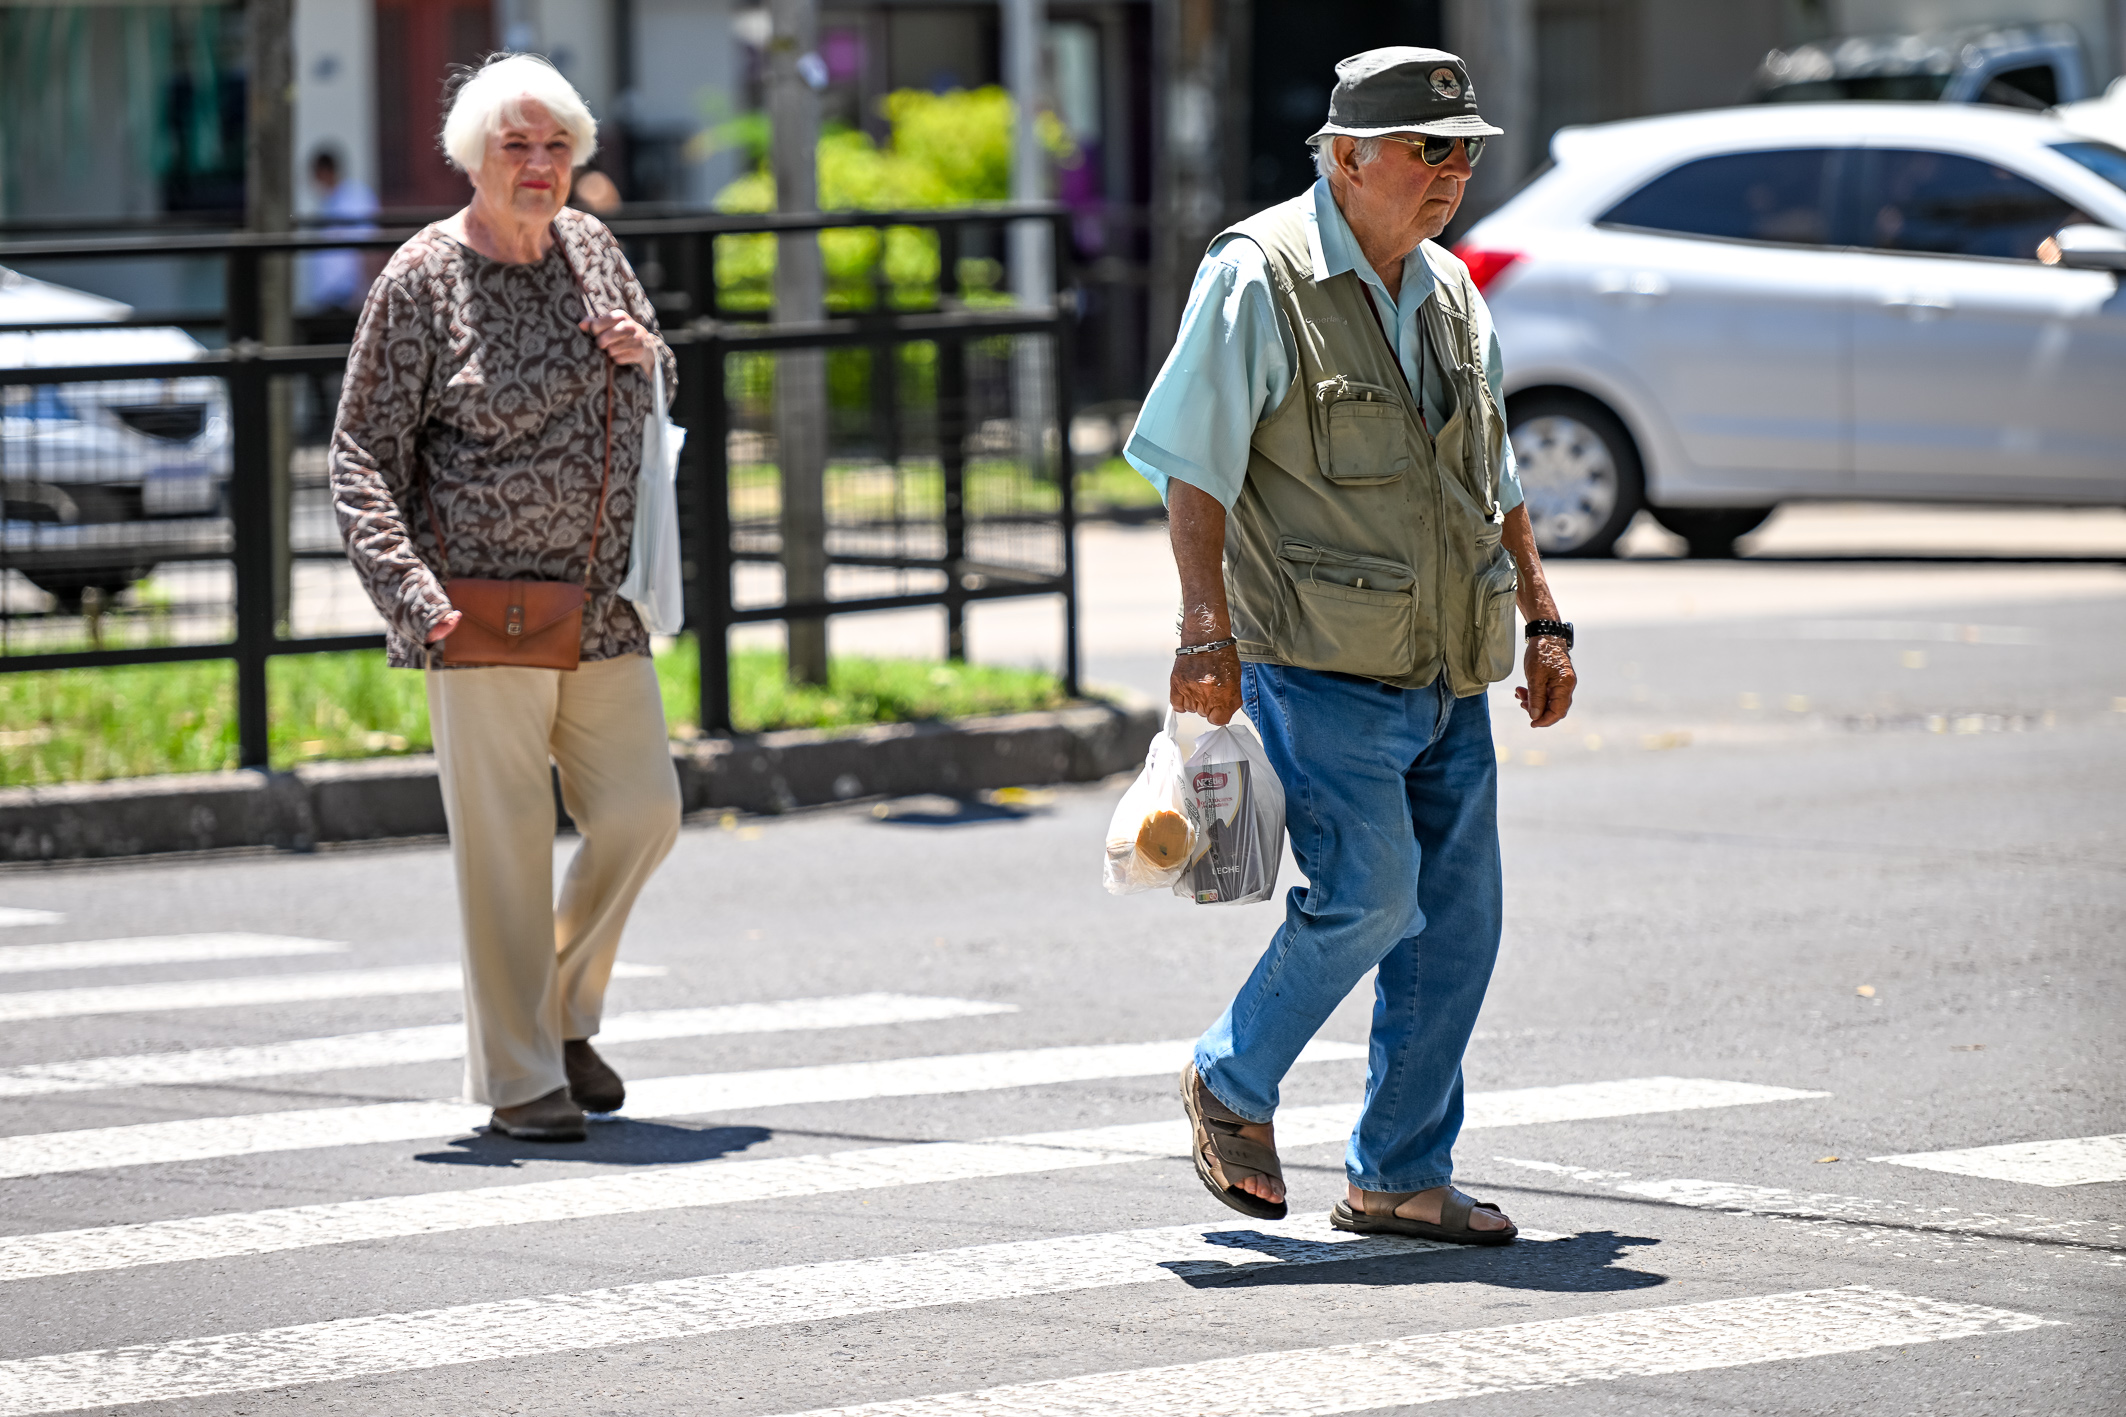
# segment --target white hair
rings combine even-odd
[[[1326,134],[1310,141],[1316,172],[1323,178],[1330,177],[1335,166],[1333,143],[1335,137],[1348,135]],[[1357,137],[1352,139],[1354,146],[1354,157],[1358,166],[1365,166],[1377,161],[1384,149],[1381,137]]]
[[[531,54],[499,53],[491,56],[458,85],[442,130],[442,147],[453,165],[468,173],[478,170],[484,159],[487,140],[510,124],[522,124],[526,101],[539,103],[571,137],[573,165],[582,166],[596,153],[596,122],[580,94],[545,57]]]

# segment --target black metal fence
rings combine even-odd
[[[612,223],[651,292],[681,371],[674,419],[689,430],[679,481],[689,628],[700,640],[700,728],[728,732],[734,626],[941,606],[948,657],[964,656],[967,606],[1004,597],[1060,596],[1065,624],[1059,665],[1067,692],[1078,692],[1071,398],[1074,301],[1067,213],[1040,205],[969,210],[628,219]],[[0,244],[0,268],[58,262],[216,258],[223,266],[222,348],[209,350],[178,331],[62,311],[0,324],[0,672],[222,659],[235,661],[240,762],[267,764],[268,664],[277,656],[382,647],[379,622],[345,562],[325,483],[326,451],[346,345],[262,345],[265,264],[343,250],[390,251],[410,233],[364,237],[227,233]],[[826,361],[825,593],[793,601],[784,589],[773,395],[777,356],[809,349]],[[828,319],[772,323],[763,296],[718,264],[760,267],[758,243],[810,231],[844,243]],[[1015,220],[1050,223],[1058,273],[1053,302],[1026,308],[1000,294],[1004,234]]]

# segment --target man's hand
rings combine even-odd
[[[1524,657],[1524,670],[1527,686],[1515,688],[1516,697],[1529,716],[1532,727],[1547,727],[1563,719],[1568,712],[1576,683],[1576,673],[1571,663],[1569,651],[1563,640],[1552,636],[1540,636],[1528,642]]]
[[[1515,688],[1516,698],[1527,713],[1532,727],[1548,727],[1566,718],[1577,682],[1568,647],[1561,638],[1542,636],[1529,641],[1524,656],[1525,687]],[[1563,620],[1547,584],[1525,504],[1505,514],[1501,540],[1515,560],[1518,573],[1518,607],[1524,620]]]
[[[1233,647],[1213,652],[1176,656],[1170,679],[1170,702],[1177,711],[1199,714],[1217,725],[1225,725],[1242,706],[1240,659]]]

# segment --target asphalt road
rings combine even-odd
[[[455,1095],[454,904],[447,856],[432,846],[2,874],[0,917],[0,1322],[0,1415],[148,1403],[151,1411],[782,1414],[884,1402],[888,1413],[1395,1411],[1448,1401],[1480,1413],[2119,1413],[2126,1376],[2126,848],[2126,576],[1977,569],[1624,565],[1561,570],[1586,605],[1582,704],[1558,730],[1499,725],[1509,920],[1502,961],[1467,1066],[1472,1118],[1457,1153],[1463,1187],[1504,1204],[1528,1235],[1499,1252],[1338,1243],[1321,1216],[1341,1191],[1340,1135],[1362,1079],[1365,997],[1347,1002],[1288,1081],[1282,1114],[1295,1220],[1265,1227],[1216,1205],[1180,1156],[1172,1073],[1267,940],[1279,910],[1103,895],[1094,857],[1120,782],[965,803],[929,798],[690,826],[632,923],[607,1025],[638,1102],[575,1148],[487,1138]],[[1114,637],[1092,647],[1096,675],[1156,685],[1158,656]]]

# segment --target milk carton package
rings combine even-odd
[[[1200,830],[1196,856],[1174,886],[1174,892],[1202,904],[1239,904],[1265,900],[1274,892],[1281,863],[1284,826],[1284,793],[1255,733],[1243,721],[1212,729],[1199,739],[1187,762],[1187,781],[1194,796]]]

